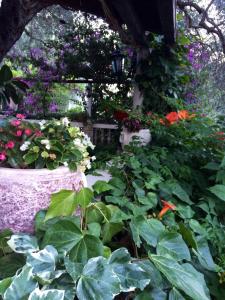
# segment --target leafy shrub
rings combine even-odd
[[[85,170],[86,166],[90,168],[90,158],[87,149],[89,147],[94,148],[89,137],[82,132],[78,128],[70,126],[68,118],[63,118],[59,121],[42,121],[38,123],[33,123],[24,121],[24,115],[18,114],[16,119],[9,118],[5,120],[4,126],[0,128],[0,166],[9,166],[15,168],[43,168],[54,169],[62,165],[67,166],[72,170],[76,170],[78,165]]]

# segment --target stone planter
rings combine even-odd
[[[59,191],[62,189],[73,189],[78,191],[84,186],[86,186],[86,177],[81,171],[71,172],[65,167],[61,167],[52,171],[45,169],[20,169],[0,168],[0,230],[9,228],[15,232],[27,232],[32,233],[34,228],[33,223],[35,215],[40,209],[48,208],[50,201],[50,195]]]
[[[144,146],[151,142],[151,134],[149,129],[142,129],[137,132],[130,132],[125,128],[124,127],[120,135],[120,142],[123,149],[124,149],[124,146],[130,144],[131,141],[132,143],[133,138],[137,137],[138,139],[139,137],[140,145]]]

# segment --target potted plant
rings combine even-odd
[[[122,120],[122,131],[120,135],[120,142],[122,146],[123,149],[125,145],[127,145],[135,139],[137,139],[142,146],[147,145],[151,140],[151,135],[150,130],[145,128],[145,123],[143,118],[139,115],[134,115],[130,114]]]
[[[21,231],[32,232],[33,229],[32,222],[37,211],[48,206],[50,199],[50,194],[54,193],[62,189],[69,189],[78,190],[85,185],[85,179],[84,172],[86,168],[90,168],[91,159],[87,151],[88,147],[94,147],[89,138],[78,128],[70,126],[69,120],[65,117],[59,121],[55,120],[51,121],[31,122],[24,121],[24,115],[17,114],[16,118],[6,118],[0,128],[0,189],[1,193],[0,226],[0,230],[6,228],[10,228],[15,231]]]

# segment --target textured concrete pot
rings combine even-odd
[[[130,132],[125,128],[124,127],[120,135],[120,142],[123,149],[124,149],[124,146],[130,144],[130,143],[135,137],[139,138],[140,144],[141,145],[143,146],[149,144],[151,140],[151,134],[149,129],[142,129],[137,132]]]
[[[33,232],[34,226],[34,215],[41,209],[47,208],[50,202],[50,195],[63,189],[74,189],[78,191],[84,186],[86,186],[86,177],[81,171],[71,172],[65,167],[61,167],[52,171],[45,169],[20,169],[0,168],[0,230],[9,228],[15,232]]]

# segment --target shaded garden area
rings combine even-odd
[[[22,1],[2,1],[0,8],[0,25],[4,24],[5,30],[0,27],[0,137],[0,300],[111,300],[185,300],[223,300],[225,296],[225,187],[224,58],[225,24],[224,5],[223,1],[150,1],[140,0],[139,4],[132,0],[120,1]],[[12,19],[6,13],[13,10]]]

